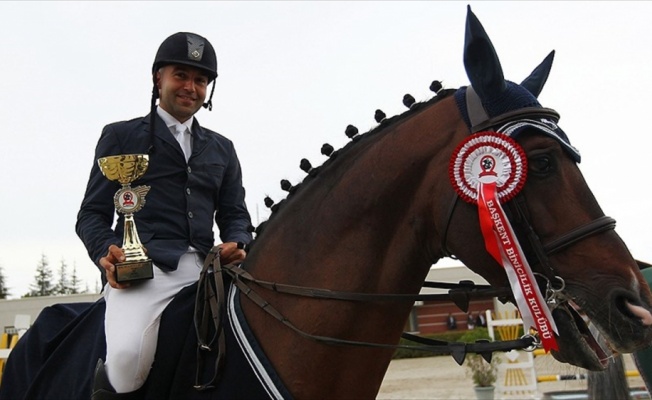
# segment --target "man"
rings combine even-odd
[[[204,259],[214,243],[213,223],[217,223],[220,233],[221,263],[241,262],[246,256],[241,244],[250,242],[250,217],[246,207],[240,166],[232,141],[199,125],[194,115],[203,106],[211,109],[212,90],[208,102],[204,104],[208,86],[217,76],[217,62],[214,50],[208,40],[196,34],[181,32],[168,37],[160,46],[156,54],[152,70],[154,84],[150,115],[105,126],[98,142],[87,188],[77,219],[76,230],[106,282],[104,293],[106,304],[105,329],[107,344],[106,361],[98,361],[93,392],[93,400],[137,398],[153,362],[161,313],[180,289],[197,281]],[[125,253],[121,250],[125,216],[121,214],[112,228],[115,213],[114,196],[121,186],[103,176],[95,160],[105,156],[149,153],[148,170],[133,184],[150,186],[145,206],[134,215],[137,231],[149,258],[153,261],[153,279],[133,283],[115,282],[115,264],[125,260]]]

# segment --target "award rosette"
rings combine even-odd
[[[148,155],[142,154],[132,154],[128,155],[116,155],[98,159],[98,165],[104,176],[111,181],[116,181],[123,185],[116,193],[113,198],[116,211],[124,215],[124,232],[122,248],[125,254],[125,261],[115,264],[115,278],[118,283],[133,282],[153,278],[153,267],[152,262],[146,255],[137,232],[133,214],[142,209],[145,204],[145,195],[151,190],[149,186],[143,185],[132,188],[131,183],[143,176],[148,167]]]
[[[545,351],[558,348],[554,333],[557,333],[557,328],[511,225],[500,204],[508,201],[518,194],[525,184],[527,176],[527,159],[521,146],[511,138],[503,134],[492,132],[481,132],[470,136],[459,145],[454,152],[449,165],[449,175],[454,188],[460,197],[469,203],[478,205],[480,224],[487,251],[497,262],[505,268],[516,302],[526,327],[534,328],[538,333]]]

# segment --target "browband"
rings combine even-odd
[[[537,118],[549,118],[556,122],[559,120],[560,116],[555,110],[547,108],[535,107],[527,107],[507,112],[473,126],[470,133],[474,133],[487,130],[492,130],[491,128],[516,120]]]
[[[538,107],[527,107],[507,112],[495,117],[490,118],[483,106],[480,98],[472,86],[467,86],[465,96],[466,100],[467,112],[471,126],[471,133],[476,133],[481,131],[490,130],[505,123],[518,119],[547,118],[552,119],[556,124],[561,116],[553,109]]]

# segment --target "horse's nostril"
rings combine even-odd
[[[645,308],[637,304],[626,296],[621,295],[617,296],[615,300],[616,306],[621,313],[630,318],[638,320],[643,326],[652,326],[652,313]]]
[[[633,304],[626,300],[624,300],[627,310],[635,317],[639,319],[641,323],[645,326],[652,326],[652,314],[646,309],[640,306]]]

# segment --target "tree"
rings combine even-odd
[[[83,292],[79,290],[80,282],[76,269],[76,265],[73,266],[72,276],[68,277],[68,267],[64,259],[62,259],[59,270],[59,280],[54,290],[55,294],[59,295],[78,294]]]
[[[30,292],[24,295],[23,297],[33,297],[54,295],[55,291],[55,288],[52,282],[52,273],[46,256],[43,253],[41,259],[39,262],[36,269],[35,282],[30,285]]]
[[[5,299],[9,296],[9,292],[7,287],[6,286],[4,272],[1,266],[0,267],[0,299]]]
[[[67,265],[64,259],[62,259],[60,264],[59,271],[59,279],[54,289],[54,294],[61,295],[70,294],[70,289],[67,274]]]
[[[80,290],[79,287],[81,283],[77,274],[76,265],[75,263],[73,266],[73,270],[70,283],[70,287],[71,291],[70,294],[75,294],[84,293],[84,291]]]

